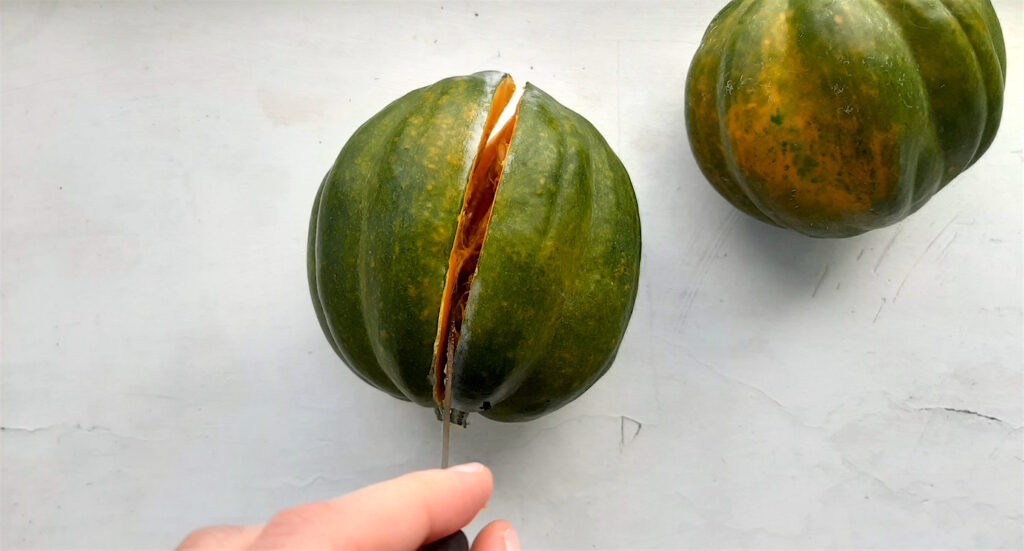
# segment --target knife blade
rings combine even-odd
[[[448,332],[447,349],[447,356],[444,368],[443,386],[444,394],[442,413],[442,449],[441,468],[445,470],[449,465],[452,407],[454,390],[453,385],[454,359],[456,332],[453,325]]]

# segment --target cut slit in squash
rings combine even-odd
[[[433,392],[436,405],[443,406],[448,390],[445,383],[448,370],[454,369],[454,351],[457,347],[471,287],[485,239],[493,205],[501,179],[509,146],[518,116],[518,105],[510,119],[498,131],[493,130],[516,89],[511,77],[506,76],[497,87],[468,183],[450,257],[438,321],[438,334],[435,340],[433,370],[434,381]]]

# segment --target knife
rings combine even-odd
[[[446,469],[449,465],[450,440],[451,420],[453,397],[454,392],[453,385],[454,360],[455,344],[455,330],[450,330],[447,345],[447,356],[444,369],[445,369],[443,380],[444,397],[442,411],[442,447],[441,468]]]
[[[446,469],[449,465],[451,428],[453,413],[452,406],[454,390],[453,386],[455,331],[449,331],[449,337],[447,345],[447,358],[443,380],[444,395],[442,407],[439,412],[439,416],[442,423],[442,435],[441,468]],[[421,547],[421,551],[470,551],[468,537],[460,530],[454,533]],[[458,412],[456,422],[465,427],[465,416],[464,412]]]

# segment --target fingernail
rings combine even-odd
[[[479,472],[484,470],[484,466],[480,463],[476,462],[472,462],[449,467],[449,470],[460,472]]]
[[[505,546],[506,551],[520,551],[520,544],[516,533],[514,529],[510,527],[504,532],[504,536]]]

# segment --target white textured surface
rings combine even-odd
[[[537,84],[596,124],[622,158],[635,183],[645,232],[642,289],[617,365],[588,394],[565,409],[531,424],[501,425],[478,418],[455,438],[455,460],[481,459],[495,469],[496,495],[473,529],[498,516],[512,520],[527,548],[1022,547],[1022,129],[1024,7],[1019,0],[996,1],[1008,41],[1010,72],[1002,131],[986,157],[916,215],[900,225],[844,241],[814,241],[739,216],[703,182],[685,142],[682,90],[688,62],[719,1],[510,5],[443,1],[408,4],[100,4],[2,3],[2,548],[168,548],[193,527],[215,522],[258,522],[282,507],[333,495],[438,461],[438,425],[430,412],[388,398],[359,382],[333,355],[315,320],[305,283],[304,250],[309,207],[322,174],[355,128],[394,97],[445,76],[496,67]]]

